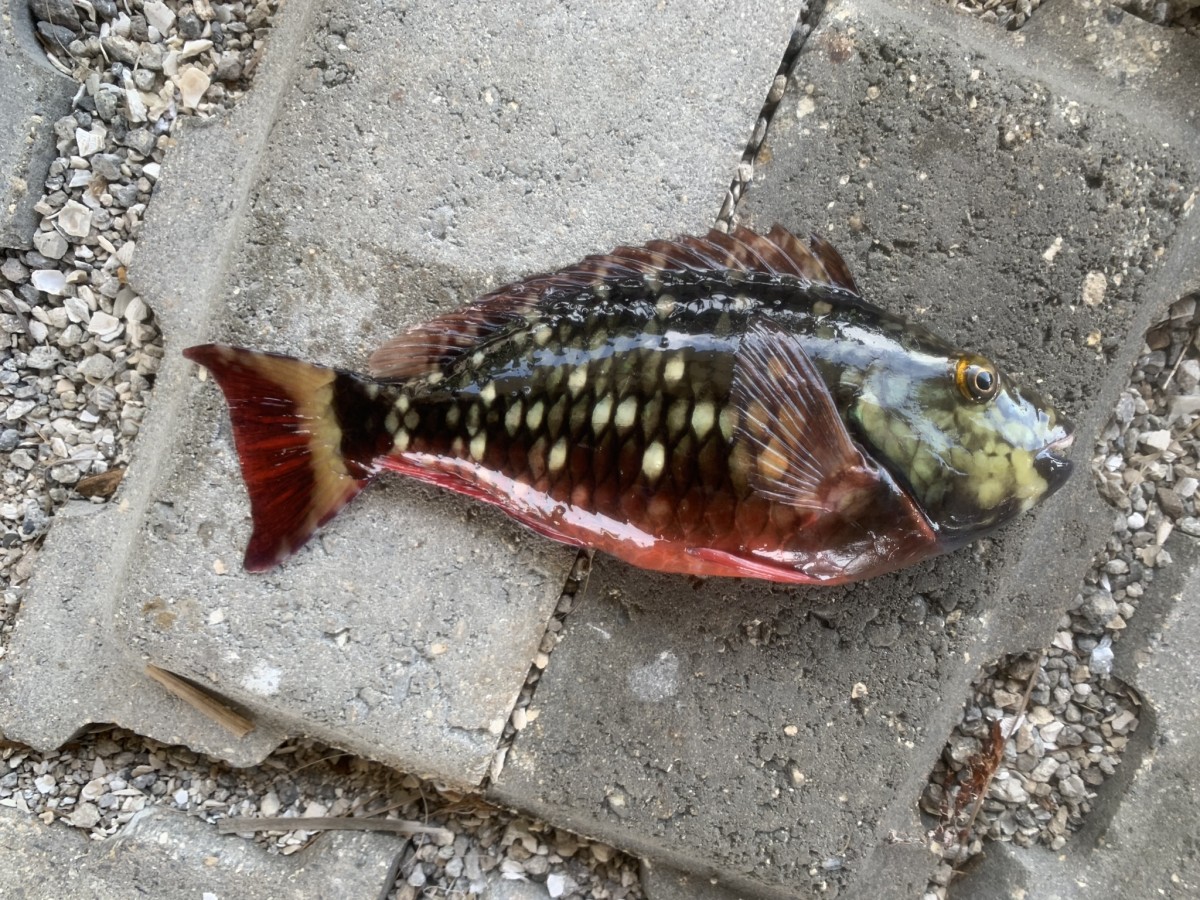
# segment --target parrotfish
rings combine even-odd
[[[777,225],[764,236],[746,229],[621,247],[550,274],[531,276],[409,330],[374,352],[366,375],[219,344],[191,347],[183,355],[209,369],[226,396],[254,525],[243,565],[252,572],[270,569],[293,553],[380,473],[397,472],[494,505],[538,534],[569,545],[601,551],[645,569],[702,576],[742,576],[799,584],[839,584],[879,575],[959,547],[1029,510],[1064,484],[1071,470],[1072,428],[1046,401],[1012,382],[997,366],[865,301],[841,256],[818,235],[803,240]]]

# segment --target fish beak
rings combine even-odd
[[[1074,442],[1074,434],[1068,431],[1064,436],[1046,445],[1034,458],[1034,469],[1046,480],[1048,487],[1047,496],[1058,490],[1068,479],[1074,466],[1067,456]]]

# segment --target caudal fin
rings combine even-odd
[[[253,532],[243,561],[247,572],[268,570],[297,550],[359,492],[374,475],[373,460],[385,439],[374,411],[374,385],[359,376],[281,356],[210,343],[184,350],[182,355],[208,369],[226,396],[242,470],[251,505]]]

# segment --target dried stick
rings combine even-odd
[[[254,730],[255,726],[251,720],[233,710],[227,705],[212,695],[177,675],[152,664],[146,664],[145,673],[161,685],[169,692],[187,703],[198,711],[241,739]]]
[[[218,831],[223,834],[268,831],[318,831],[333,830],[378,831],[407,835],[423,834],[445,841],[453,841],[454,833],[447,829],[414,821],[396,819],[336,817],[227,817],[218,821]]]

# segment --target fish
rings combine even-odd
[[[397,473],[491,504],[546,539],[605,553],[643,569],[694,576],[732,576],[803,585],[836,585],[877,576],[956,549],[1026,512],[1058,490],[1070,476],[1073,426],[1040,395],[1017,384],[993,362],[865,301],[843,257],[821,236],[798,237],[777,224],[764,235],[745,228],[627,246],[510,284],[408,330],[373,352],[366,375],[217,343],[187,348],[182,355],[210,371],[226,398],[253,522],[243,568],[258,573],[282,563],[380,474]]]

